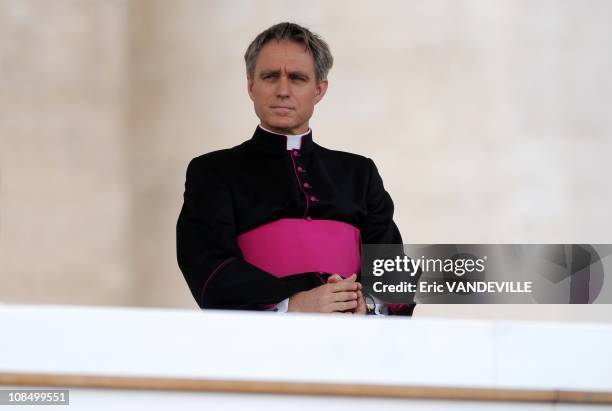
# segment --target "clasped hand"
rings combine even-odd
[[[366,312],[366,308],[362,293],[362,284],[356,281],[357,275],[354,274],[344,279],[338,274],[333,274],[329,278],[327,283],[311,290],[297,293],[289,298],[288,309],[289,312],[308,312],[331,313],[358,314],[363,316]]]

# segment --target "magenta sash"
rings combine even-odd
[[[280,278],[294,274],[309,272],[337,273],[344,277],[360,272],[360,231],[355,227],[349,224],[337,221],[329,220],[283,219],[260,226],[238,236],[238,244],[246,261]]]

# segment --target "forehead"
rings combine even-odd
[[[255,69],[256,71],[267,70],[276,70],[281,69],[305,71],[310,73],[314,73],[314,60],[312,54],[308,52],[303,44],[287,40],[277,41],[272,39],[262,47],[257,59]]]

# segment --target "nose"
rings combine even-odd
[[[290,97],[289,96],[290,92],[289,89],[289,79],[285,76],[281,76],[277,84],[277,97],[282,98]]]

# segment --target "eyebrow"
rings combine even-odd
[[[280,70],[276,69],[277,70],[262,70],[260,74],[261,77],[269,75],[280,75]],[[302,71],[290,71],[288,76],[299,76],[303,77],[307,79],[310,78],[308,74]]]

